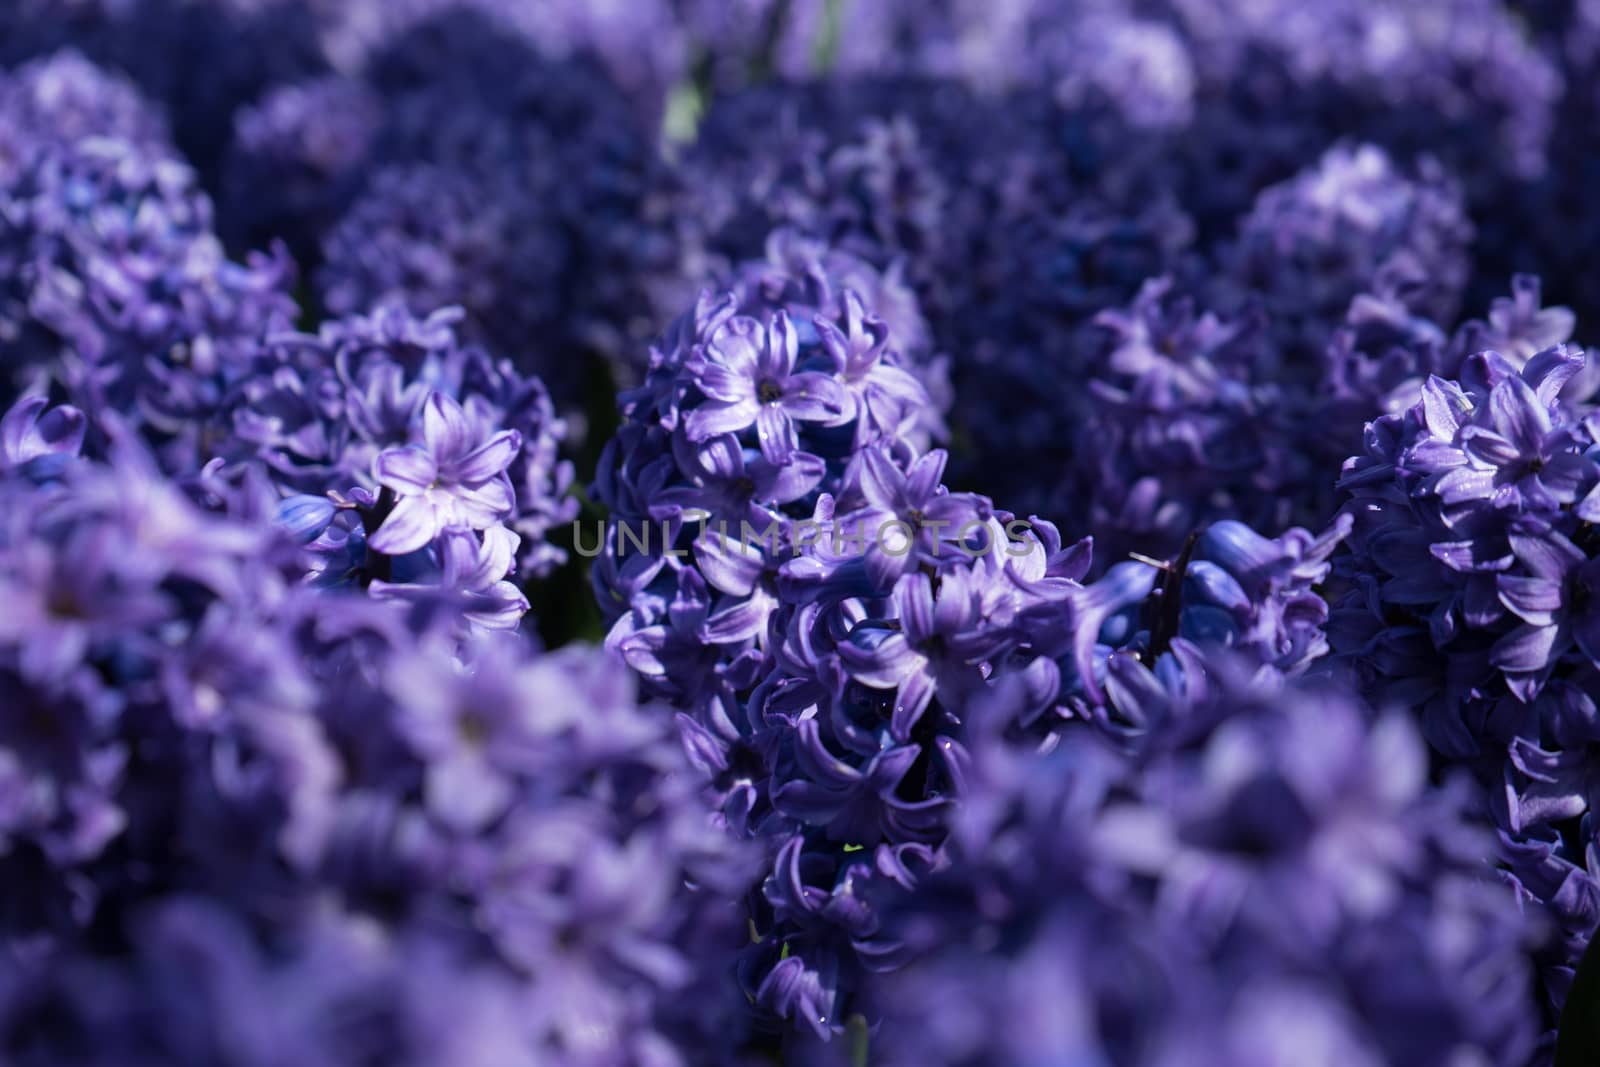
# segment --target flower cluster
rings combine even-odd
[[[1523,1010],[1530,975],[1520,953],[1525,933],[1506,887],[1489,880],[1490,839],[1467,822],[1461,791],[1429,789],[1425,745],[1402,715],[1374,716],[1341,694],[1234,677],[1225,669],[1205,685],[1166,695],[1157,718],[1130,753],[1113,753],[1088,733],[1074,733],[1049,755],[1021,755],[1000,745],[976,746],[968,778],[969,797],[953,827],[950,865],[897,904],[889,923],[914,959],[904,970],[875,980],[872,999],[884,1019],[873,1052],[886,1064],[1084,1063],[1445,1063],[1459,1058],[1515,1064],[1531,1054],[1536,1027]]]
[[[15,109],[0,125],[15,132],[15,168],[0,174],[0,337],[4,338],[4,397],[30,384],[55,383],[91,415],[118,410],[180,437],[191,421],[209,413],[236,365],[265,332],[289,325],[296,309],[289,293],[295,269],[281,250],[240,263],[228,259],[212,227],[212,206],[193,173],[159,137],[159,126],[118,82],[90,74],[68,55],[12,75],[5,101]],[[121,114],[138,118],[130,130],[98,129]]]
[[[319,584],[364,586],[380,596],[458,599],[468,621],[479,627],[516,628],[530,605],[510,576],[542,577],[566,558],[548,535],[576,515],[577,502],[566,495],[573,478],[572,465],[558,455],[566,430],[541,382],[455,339],[459,310],[443,310],[421,320],[394,306],[325,324],[316,335],[284,333],[267,338],[234,381],[205,437],[214,462],[207,470],[226,506],[240,507],[234,487],[265,492],[278,522],[307,547],[310,572]]]
[[[386,301],[402,301],[415,313],[457,304],[468,312],[460,327],[469,339],[517,356],[524,369],[538,371],[565,408],[574,404],[586,383],[582,357],[594,352],[617,358],[621,331],[613,325],[638,298],[646,267],[616,262],[631,234],[646,229],[653,163],[648,136],[633,108],[596,62],[584,56],[555,57],[509,29],[493,5],[396,17],[371,45],[359,74],[327,76],[282,87],[239,116],[223,182],[228,233],[243,239],[287,235],[313,279],[317,301],[328,314],[349,315]],[[676,267],[675,244],[660,256]]]
[[[1348,523],[1319,538],[1299,529],[1271,541],[1237,522],[1215,524],[1171,562],[1127,562],[1088,587],[1089,544],[1064,546],[1052,525],[1015,519],[982,496],[950,491],[944,483],[947,454],[908,443],[910,400],[927,401],[916,379],[892,364],[894,333],[867,316],[855,290],[844,291],[842,318],[817,313],[803,336],[788,306],[751,305],[749,294],[707,295],[661,340],[646,385],[624,397],[625,424],[606,452],[596,489],[613,514],[595,568],[597,597],[615,621],[608,641],[657,693],[681,706],[696,760],[713,780],[717,805],[730,832],[764,842],[772,868],[747,909],[754,939],[740,970],[747,994],[762,1012],[825,1036],[843,1029],[868,971],[895,954],[874,902],[890,886],[909,892],[940,858],[949,812],[963,793],[963,725],[974,702],[1009,679],[1029,694],[1014,728],[1041,739],[1085,718],[1116,734],[1142,719],[1143,687],[1118,665],[1227,647],[1273,673],[1296,674],[1324,652],[1325,604],[1313,591]]]
[[[164,117],[127,80],[102,70],[71,49],[25,63],[0,81],[0,176],[9,181],[32,154],[51,144],[69,143],[91,137],[120,138],[155,151],[173,152]]]
[[[801,1065],[1405,1064],[1510,1067],[1583,1060],[1600,921],[1600,366],[1580,347],[1600,317],[1600,285],[1584,256],[1599,228],[1600,6],[1588,0],[1444,0],[1397,10],[1384,0],[738,0],[0,0],[0,881],[0,1059],[12,1064]]]
[[[1580,883],[1591,833],[1588,816],[1596,684],[1600,684],[1600,621],[1594,593],[1600,590],[1600,444],[1587,409],[1574,410],[1565,389],[1584,367],[1585,356],[1570,347],[1555,346],[1518,365],[1489,350],[1467,358],[1457,380],[1430,376],[1414,406],[1371,423],[1364,452],[1347,462],[1340,485],[1348,492],[1352,551],[1338,566],[1341,587],[1330,626],[1336,657],[1376,699],[1401,701],[1417,709],[1430,742],[1443,757],[1474,768],[1489,791],[1495,818],[1513,846],[1512,869],[1528,865],[1526,888],[1572,930],[1586,931],[1595,925],[1594,894],[1557,890],[1556,871],[1565,866]],[[1580,819],[1579,844],[1573,851],[1561,830]]]
[[[1236,246],[1228,256],[1229,284],[1258,297],[1270,315],[1276,339],[1290,356],[1319,353],[1326,343],[1328,329],[1339,322],[1356,296],[1373,290],[1395,295],[1411,315],[1435,322],[1453,322],[1470,273],[1469,249],[1472,233],[1459,192],[1435,165],[1424,165],[1417,181],[1406,179],[1383,150],[1371,145],[1340,145],[1329,150],[1314,168],[1263,192],[1241,224]]]
[[[8,960],[0,990],[0,1031],[28,1062],[199,1062],[213,1055],[260,1056],[286,1038],[312,1063],[380,1055],[420,1064],[464,1054],[506,1063],[688,1062],[729,1035],[736,998],[728,962],[742,932],[727,901],[750,877],[738,846],[710,824],[669,716],[636,705],[632,681],[601,651],[578,647],[542,655],[514,636],[451,642],[449,612],[431,604],[412,609],[294,585],[295,546],[271,525],[206,515],[169,482],[132,438],[120,438],[107,462],[73,461],[84,428],[81,414],[30,399],[5,417],[0,583],[9,608],[0,638],[0,869],[17,889],[0,918]],[[432,440],[461,445],[458,409],[434,401],[423,414]],[[95,948],[107,936],[130,947],[114,958]]]
[[[1399,269],[1379,271],[1336,321],[1284,312],[1270,291],[1247,291],[1232,315],[1205,309],[1191,289],[1167,277],[1151,279],[1128,308],[1103,311],[1094,320],[1106,337],[1081,368],[1082,387],[1042,417],[1075,423],[1071,437],[1057,429],[1056,480],[1035,479],[1030,504],[1051,515],[1087,508],[1084,524],[1108,564],[1132,552],[1171,556],[1190,531],[1210,521],[1239,518],[1265,530],[1324,524],[1339,505],[1334,471],[1360,444],[1367,421],[1414,404],[1428,375],[1455,376],[1471,354],[1494,349],[1519,368],[1539,350],[1571,340],[1574,322],[1570,309],[1542,307],[1539,279],[1523,275],[1513,279],[1513,296],[1494,300],[1485,319],[1464,321],[1452,334],[1412,307],[1420,290]],[[1594,390],[1600,370],[1586,367],[1566,391],[1568,397]],[[1210,294],[1219,307],[1240,301],[1235,295]]]
[[[1296,497],[1310,481],[1302,459],[1293,448],[1290,382],[1281,382],[1276,348],[1267,336],[1260,314],[1245,313],[1230,321],[1196,308],[1193,298],[1173,291],[1171,278],[1149,280],[1128,309],[1105,311],[1096,320],[1107,333],[1106,354],[1077,398],[1078,431],[1063,445],[1061,463],[1069,487],[1050,487],[1049,505],[1084,499],[1091,510],[1087,520],[1103,557],[1108,563],[1134,551],[1163,556],[1175,553],[1191,530],[1218,518],[1244,518],[1275,530],[1300,517]]]
[[[683,553],[705,527],[738,541],[765,537],[774,561],[793,549],[790,521],[808,516],[820,493],[837,493],[865,448],[938,427],[929,385],[937,382],[937,365],[913,362],[927,353],[910,348],[877,310],[880,305],[913,332],[920,321],[913,298],[859,259],[782,232],[775,235],[769,260],[743,265],[736,289],[706,292],[652,348],[646,380],[620,397],[624,423],[602,456],[595,492],[612,513],[600,559],[593,572],[596,595],[607,617],[657,645],[675,634],[697,663],[732,657],[765,629],[764,613],[746,608],[728,636],[725,656],[697,630],[716,619],[694,618],[689,606],[707,597],[706,579],[735,608],[761,593],[765,564],[743,575],[712,575],[717,566]],[[646,672],[663,677],[677,696],[700,693],[707,678],[660,666]],[[701,550],[717,556],[714,540]]]

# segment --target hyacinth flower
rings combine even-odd
[[[1267,314],[1267,305],[1251,304],[1231,319],[1202,308],[1184,287],[1171,280],[1151,280],[1130,308],[1104,312],[1097,320],[1108,332],[1105,361],[1089,369],[1091,400],[1080,399],[1079,456],[1056,491],[1056,509],[1066,512],[1083,496],[1091,502],[1087,525],[1108,564],[1130,551],[1170,557],[1190,530],[1211,520],[1240,520],[1264,530],[1325,523],[1341,503],[1328,470],[1359,441],[1368,420],[1413,404],[1427,374],[1457,375],[1471,353],[1502,345],[1520,365],[1532,357],[1531,344],[1570,337],[1571,319],[1564,309],[1540,307],[1538,282],[1526,276],[1513,280],[1513,298],[1495,300],[1486,319],[1466,322],[1451,334],[1406,303],[1410,298],[1393,273],[1379,272],[1374,291],[1358,295],[1319,353],[1317,338],[1303,339],[1298,346],[1270,337],[1282,317]],[[1561,390],[1573,403],[1593,389],[1587,369]]]
[[[686,416],[685,426],[688,442],[699,445],[714,435],[740,431],[754,424],[758,446],[766,461],[776,466],[785,466],[798,449],[797,422],[818,422],[826,425],[840,420],[846,411],[842,388],[836,379],[823,371],[795,371],[798,340],[785,312],[780,308],[766,325],[750,318],[733,318],[721,324],[708,338],[702,352],[687,367],[693,384],[708,400]]]
[[[499,1014],[455,1020],[461,1049],[501,1048],[504,1062],[536,1062],[581,1044],[598,1063],[666,1053],[683,1059],[738,1037],[732,955],[741,934],[725,901],[748,886],[751,869],[738,844],[712,825],[668,714],[638,706],[630,676],[602,651],[577,647],[546,657],[521,638],[473,639],[456,615],[479,610],[468,592],[510,567],[511,534],[445,531],[445,604],[392,586],[369,598],[300,584],[296,548],[271,523],[206,513],[175,487],[125,429],[109,461],[67,464],[53,480],[0,476],[6,519],[0,534],[0,584],[22,612],[0,627],[0,776],[9,786],[0,816],[0,868],[39,892],[0,911],[0,938],[30,946],[28,980],[19,986],[21,958],[0,983],[5,1040],[67,1060],[84,1029],[59,1031],[36,1012],[48,1003],[76,1013],[83,973],[105,980],[90,1029],[111,1058],[198,1056],[165,1007],[191,976],[157,961],[181,945],[228,977],[218,1017],[245,1027],[298,1004],[314,1016],[359,994],[396,1019],[396,1056],[439,1047],[438,1018],[395,992],[395,983],[436,962],[441,983],[467,982],[482,1003],[538,1003],[545,1008],[508,1029]],[[369,1046],[345,1021],[304,1034],[306,1055],[328,1063]],[[355,924],[378,956],[321,956],[327,922]],[[104,954],[89,931],[111,931],[132,953]],[[21,428],[41,414],[31,401],[6,426]],[[337,993],[324,985],[342,974],[353,986]]]
[[[1489,350],[1464,360],[1459,380],[1428,379],[1416,404],[1371,425],[1366,452],[1347,461],[1343,481],[1354,523],[1349,552],[1337,561],[1338,595],[1328,627],[1335,663],[1377,699],[1400,700],[1417,709],[1429,741],[1445,760],[1471,768],[1489,792],[1491,811],[1506,839],[1507,861],[1529,898],[1548,910],[1561,928],[1586,935],[1590,922],[1581,904],[1592,776],[1587,756],[1593,741],[1594,630],[1588,595],[1595,582],[1593,525],[1600,516],[1600,469],[1591,420],[1565,391],[1585,374],[1585,355],[1560,345],[1516,364]],[[1548,990],[1558,1004],[1576,958],[1571,943],[1543,960]],[[1577,851],[1561,838],[1576,827]]]
[[[0,465],[7,471],[20,468],[37,469],[59,466],[60,461],[77,457],[82,449],[88,429],[87,420],[82,411],[67,405],[50,406],[47,396],[31,395],[18,400],[0,419]]]
[[[1319,464],[1331,467],[1359,449],[1365,424],[1381,415],[1400,413],[1415,404],[1428,377],[1459,378],[1467,356],[1491,350],[1519,369],[1538,353],[1571,341],[1576,320],[1569,308],[1544,306],[1538,277],[1517,274],[1511,281],[1511,296],[1494,298],[1484,318],[1465,321],[1451,332],[1446,324],[1412,313],[1405,295],[1383,280],[1372,290],[1356,297],[1322,355],[1317,386],[1308,399],[1304,420],[1310,430],[1303,443]],[[1563,396],[1577,404],[1594,391],[1595,369],[1587,366],[1563,387]]]
[[[296,312],[289,291],[294,269],[281,248],[240,263],[228,260],[213,230],[211,205],[192,170],[162,141],[135,128],[71,138],[79,123],[64,113],[58,125],[41,117],[20,116],[18,168],[0,182],[4,221],[0,223],[0,331],[7,337],[8,389],[40,380],[55,381],[92,420],[109,411],[137,419],[149,434],[168,438],[172,466],[196,469],[194,423],[213,414],[233,375],[265,332],[284,328]],[[11,102],[31,100],[23,90]]]
[[[852,516],[866,545],[864,556],[868,577],[880,591],[893,588],[899,580],[938,555],[940,544],[961,540],[963,524],[988,518],[977,496],[947,492],[942,482],[948,455],[937,448],[915,459],[903,472],[884,450],[871,450],[861,453],[858,490],[867,505]],[[894,538],[886,533],[891,525],[898,526]]]
[[[907,741],[937,691],[948,701],[963,702],[962,691],[983,684],[983,671],[977,666],[1000,649],[982,647],[992,641],[997,647],[1005,641],[998,635],[975,636],[983,605],[980,591],[974,589],[968,571],[954,570],[941,577],[937,595],[926,574],[906,574],[895,585],[892,596],[898,627],[877,633],[867,624],[853,629],[850,642],[839,645],[838,653],[849,674],[866,688],[893,691],[897,693],[889,728],[892,738]]]
[[[688,703],[700,696],[706,675],[716,673],[727,655],[715,640],[711,622],[711,602],[706,583],[693,568],[678,571],[676,588],[665,603],[655,607],[648,622],[632,615],[622,618],[608,635],[607,643],[657,691],[669,698]],[[714,634],[730,641],[746,628],[739,627],[730,632]]]
[[[1262,318],[1252,313],[1229,319],[1202,308],[1171,279],[1151,279],[1129,308],[1104,311],[1096,320],[1105,332],[1103,362],[1084,367],[1091,377],[1076,403],[1082,419],[1074,434],[1078,453],[1053,494],[1050,513],[1071,514],[1076,500],[1087,501],[1089,513],[1082,525],[1096,540],[1098,558],[1110,565],[1134,551],[1160,557],[1175,554],[1190,531],[1216,519],[1238,519],[1271,531],[1295,522],[1322,521],[1308,490],[1313,483],[1294,445],[1285,384],[1279,381],[1274,348],[1264,335]]]
[[[5,530],[0,536],[0,581],[13,608],[0,632],[0,685],[5,691],[0,763],[10,787],[3,833],[10,870],[21,878],[31,847],[53,858],[41,884],[40,915],[14,915],[7,938],[47,935],[33,922],[87,922],[102,890],[91,868],[128,829],[136,800],[125,791],[144,719],[155,733],[180,704],[166,701],[178,667],[192,651],[186,639],[199,634],[208,613],[232,601],[272,602],[287,557],[270,529],[252,529],[203,514],[162,477],[151,457],[125,434],[109,467],[86,461],[66,466],[41,482],[27,466],[0,481],[7,502]],[[226,704],[220,677],[184,672],[182,707]],[[49,919],[50,897],[75,880],[82,905],[75,914]],[[294,691],[293,672],[282,685],[261,685],[261,693]],[[12,412],[37,417],[37,406],[26,401]],[[72,416],[58,407],[44,416]]]
[[[264,482],[274,520],[308,549],[307,576],[321,584],[360,584],[383,596],[455,598],[471,607],[462,615],[473,628],[513,628],[528,606],[514,578],[544,576],[567,558],[549,535],[576,515],[577,502],[566,495],[573,471],[559,453],[567,432],[541,382],[456,339],[459,310],[443,309],[423,319],[388,305],[371,314],[325,323],[316,335],[281,332],[262,341],[235,382],[206,438],[227,496]]]
[[[714,781],[717,804],[732,831],[770,841],[778,856],[749,912],[757,942],[746,952],[740,980],[762,1012],[823,1040],[842,1032],[874,970],[895,965],[905,947],[884,925],[879,901],[898,892],[920,893],[925,872],[939,867],[949,818],[967,801],[964,727],[974,709],[1002,689],[1020,694],[1005,729],[1048,749],[1068,730],[1092,728],[1123,746],[1143,743],[1164,717],[1151,704],[1149,677],[1184,693],[1207,686],[1206,656],[1232,654],[1274,677],[1303,672],[1321,651],[1327,607],[1313,589],[1328,576],[1327,559],[1349,527],[1346,520],[1318,538],[1300,529],[1272,541],[1234,522],[1207,530],[1168,580],[1152,563],[1125,563],[1100,583],[1082,584],[1089,569],[1087,546],[1063,547],[1055,530],[1037,520],[1019,525],[983,498],[921,484],[942,470],[942,459],[886,443],[851,464],[836,494],[823,494],[811,516],[821,535],[796,540],[798,555],[780,566],[765,642],[715,665],[707,655],[708,607],[701,583],[680,584],[666,623],[647,633],[630,623],[613,632],[620,649],[662,649],[640,667],[657,687],[713,679],[706,689],[673,693],[691,709],[695,758]],[[936,499],[960,531],[905,549],[916,561],[891,585],[877,585],[845,533],[899,514],[896,491],[918,503]],[[1129,579],[1115,596],[1104,584]]]
[[[436,585],[424,582],[396,583],[375,580],[367,587],[375,597],[435,601],[453,597],[459,599],[461,615],[470,627],[488,630],[515,630],[530,609],[529,600],[520,588],[507,577],[515,571],[514,562],[521,539],[503,525],[493,525],[479,533],[461,526],[446,528],[438,535],[436,548],[439,566]]]
[[[1117,756],[1090,732],[1075,731],[1044,756],[1008,747],[979,719],[967,802],[955,818],[946,863],[914,892],[887,898],[884,923],[904,944],[905,968],[871,979],[869,999],[883,1020],[871,1038],[874,1055],[891,1064],[1063,1061],[1147,1063],[1444,1062],[1470,1048],[1486,1062],[1517,1063],[1532,1054],[1537,1027],[1528,1010],[1531,976],[1521,948],[1528,927],[1486,869],[1493,842],[1469,824],[1461,791],[1428,785],[1424,744],[1404,716],[1374,716],[1345,692],[1254,678],[1219,658],[1212,681],[1200,690],[1168,691],[1169,712],[1132,753]],[[993,710],[1004,720],[1011,694],[1000,690]]]
[[[622,654],[651,662],[668,632],[678,635],[697,670],[663,673],[652,665],[648,676],[662,679],[674,700],[707,701],[727,697],[728,674],[766,630],[766,618],[749,606],[793,551],[793,522],[810,517],[820,494],[836,490],[859,449],[921,424],[930,405],[919,371],[885,325],[869,317],[865,295],[835,278],[872,280],[871,267],[788,234],[771,241],[771,259],[740,271],[741,285],[724,294],[707,293],[661,338],[642,386],[621,395],[624,423],[603,454],[594,488],[613,514],[593,577],[599,602],[613,628],[610,641]],[[753,582],[718,568],[732,550],[748,556]],[[845,351],[822,322],[844,337],[870,330],[879,341]],[[712,561],[707,574],[686,576],[701,556]]]
[[[1315,358],[1358,294],[1381,289],[1396,294],[1409,314],[1443,324],[1452,323],[1471,269],[1468,254],[1473,232],[1458,188],[1435,164],[1424,165],[1412,179],[1379,146],[1340,144],[1328,150],[1312,169],[1262,192],[1240,226],[1237,240],[1228,252],[1224,287],[1261,299],[1276,339],[1301,375],[1315,368]]]
[[[759,450],[747,459],[744,446],[734,434],[720,434],[696,444],[686,438],[674,439],[676,457],[690,477],[689,484],[662,489],[654,498],[653,515],[664,517],[676,510],[690,514],[702,514],[715,523],[727,522],[737,530],[742,523],[760,524],[765,504],[789,505],[810,495],[827,475],[826,464],[822,457],[793,450],[782,462],[772,462]]]
[[[759,940],[745,956],[740,979],[764,1016],[828,1034],[843,1024],[864,956],[877,953],[865,893],[882,878],[910,884],[929,863],[962,763],[949,731],[963,694],[951,680],[936,711],[933,689],[947,678],[982,687],[985,657],[1006,655],[1018,587],[1002,578],[1005,533],[988,501],[939,486],[943,454],[921,456],[895,439],[917,423],[915,367],[899,357],[892,328],[872,320],[859,290],[827,301],[821,263],[812,278],[752,270],[753,292],[703,298],[664,338],[643,385],[624,399],[627,421],[604,458],[596,490],[614,510],[604,552],[594,571],[601,602],[616,618],[608,641],[655,691],[683,707],[696,761],[715,781],[716,806],[732,832],[772,843],[783,855],[748,907]],[[929,539],[913,526],[916,565],[975,569],[969,594],[958,576],[944,580],[938,609],[925,578],[902,564],[876,588],[847,539],[866,551],[879,521],[943,519],[952,528]],[[815,327],[778,307],[763,320],[741,312],[768,293],[805,303]],[[776,374],[768,405],[787,409],[790,388],[807,390],[801,408],[761,417],[760,373]],[[957,535],[991,543],[990,555],[958,548]],[[897,610],[928,625],[893,627]],[[882,388],[858,388],[880,369]]]
[[[421,420],[422,444],[382,451],[374,461],[374,478],[398,500],[368,541],[372,549],[390,555],[404,555],[428,544],[447,528],[487,529],[510,514],[514,500],[506,470],[521,447],[521,437],[514,429],[486,435],[482,423],[476,424],[454,399],[434,392],[423,405]]]
[[[21,65],[0,80],[0,179],[14,180],[29,155],[50,144],[65,145],[89,137],[119,138],[154,151],[175,154],[163,114],[126,79],[95,65],[74,49],[66,49]]]

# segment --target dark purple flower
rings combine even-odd
[[[1471,767],[1489,794],[1515,872],[1531,879],[1524,888],[1568,926],[1567,906],[1550,895],[1559,888],[1537,865],[1526,865],[1527,850],[1579,816],[1586,820],[1593,775],[1587,764],[1596,734],[1590,689],[1596,673],[1594,526],[1600,470],[1592,420],[1566,391],[1586,373],[1582,354],[1560,345],[1516,363],[1488,351],[1464,360],[1458,381],[1430,377],[1413,406],[1371,424],[1365,453],[1347,461],[1343,481],[1354,523],[1349,554],[1334,560],[1338,594],[1328,628],[1337,668],[1351,673],[1375,698],[1405,703],[1419,710],[1428,739],[1447,761]],[[1543,961],[1556,977],[1572,964],[1569,943]]]
[[[299,262],[309,267],[324,232],[334,223],[357,188],[381,119],[380,103],[364,85],[351,79],[332,76],[276,88],[234,118],[234,136],[224,165],[218,212],[219,223],[229,242],[251,246],[273,238],[286,241]]]
[[[162,151],[123,140],[88,138],[33,153],[19,175],[0,189],[0,333],[8,336],[7,374],[15,381],[48,376],[61,384],[75,404],[97,421],[108,410],[134,417],[157,433],[174,439],[174,462],[192,464],[195,423],[215,410],[228,380],[265,333],[284,327],[295,307],[286,292],[294,270],[280,249],[273,258],[257,256],[242,264],[229,261],[211,228],[211,208],[192,171]]]
[[[912,460],[904,471],[888,451],[879,448],[861,451],[858,490],[866,505],[852,514],[853,532],[866,543],[864,555],[868,575],[879,590],[891,590],[901,578],[944,553],[953,554],[962,550],[958,546],[978,530],[983,530],[991,514],[986,502],[973,494],[948,492],[942,481],[948,455],[938,448]]]
[[[87,422],[82,412],[68,405],[50,407],[47,397],[32,394],[16,402],[0,419],[0,462],[7,468],[18,468],[47,457],[75,458],[81,451],[87,430]]]
[[[1045,755],[1016,750],[992,735],[976,741],[967,802],[956,814],[944,864],[909,893],[889,894],[881,907],[883,939],[899,939],[905,969],[870,979],[867,997],[882,1019],[873,1047],[888,1063],[1073,1062],[1294,1062],[1308,1054],[1349,1062],[1432,1061],[1475,1047],[1486,1059],[1517,1062],[1531,1053],[1536,1033],[1522,923],[1507,889],[1484,876],[1491,841],[1467,822],[1460,791],[1429,786],[1422,740],[1403,715],[1374,717],[1338,690],[1293,688],[1236,673],[1222,656],[1213,685],[1172,693],[1168,713],[1131,756],[1115,756],[1091,731],[1073,730]],[[1457,980],[1464,971],[1483,979],[1468,986]]]
[[[1468,249],[1473,234],[1459,190],[1431,161],[1410,179],[1379,146],[1342,144],[1328,150],[1314,166],[1289,181],[1264,190],[1241,224],[1237,243],[1227,255],[1230,284],[1263,300],[1276,340],[1293,354],[1316,355],[1359,293],[1381,290],[1396,294],[1409,314],[1447,325],[1453,322],[1469,273]]]
[[[119,138],[157,153],[174,154],[164,117],[133,85],[118,75],[96,66],[81,54],[69,49],[26,63],[0,79],[0,179],[12,181],[26,162],[26,156],[51,144],[66,145],[88,137]]]

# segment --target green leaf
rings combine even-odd
[[[693,141],[705,108],[705,101],[699,87],[690,80],[685,80],[671,90],[666,103],[662,131],[669,150]]]
[[[816,74],[826,74],[831,70],[836,62],[843,26],[845,0],[826,0],[821,27],[813,44],[812,64]]]
[[[870,1035],[867,1022],[862,1014],[854,1014],[847,1020],[846,1033],[850,1049],[852,1067],[867,1067]]]

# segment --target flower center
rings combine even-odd
[[[761,381],[757,390],[759,401],[765,404],[775,403],[781,399],[783,394],[779,385],[771,379]]]
[[[488,741],[489,731],[487,721],[479,714],[470,712],[461,716],[458,722],[458,732],[463,743],[470,747],[476,748],[481,747]]]
[[[73,590],[60,587],[53,587],[47,596],[45,606],[47,611],[53,618],[73,621],[86,620],[92,617],[91,613]]]

